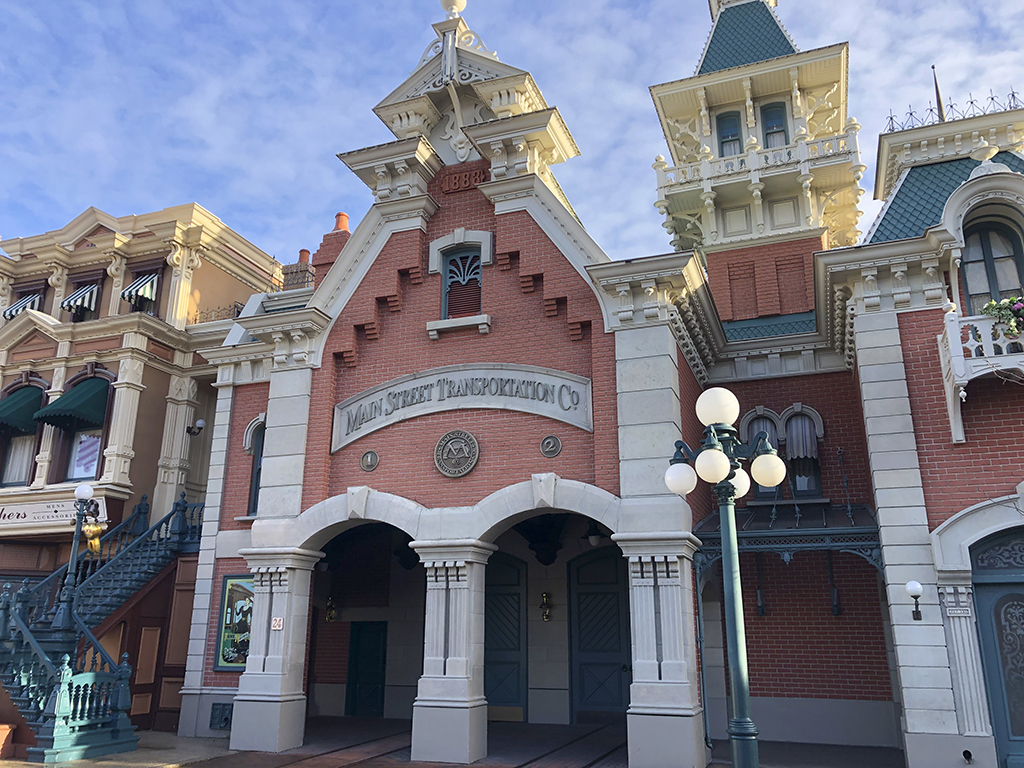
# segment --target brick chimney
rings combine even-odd
[[[334,230],[324,235],[322,242],[317,252],[312,255],[312,266],[315,271],[316,285],[320,284],[346,244],[351,234],[349,230],[349,217],[347,213],[340,212],[335,215]]]
[[[283,290],[289,290],[314,286],[316,270],[310,263],[310,251],[302,248],[299,252],[299,258],[297,263],[283,266]]]

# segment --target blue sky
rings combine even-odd
[[[370,109],[407,77],[434,36],[429,24],[444,18],[438,0],[389,0],[385,3],[272,0],[0,0],[0,238],[28,236],[59,228],[90,205],[120,216],[196,201],[279,260],[293,262],[300,248],[315,249],[338,211],[348,211],[355,225],[372,202],[370,192],[334,155],[393,138]],[[554,170],[585,225],[612,258],[628,258],[670,250],[654,204],[653,157],[666,151],[647,86],[692,75],[710,27],[707,0],[469,0],[465,20],[506,63],[531,71],[549,103],[559,107],[583,154]],[[877,137],[890,108],[901,115],[911,103],[922,113],[932,97],[930,64],[937,63],[944,94],[962,105],[969,95],[1004,97],[1024,69],[1024,3],[1003,0],[780,0],[778,12],[802,51],[846,40],[851,43],[850,112],[864,124],[861,146],[869,170],[863,185],[870,190]],[[878,206],[868,193],[861,228],[866,231]]]

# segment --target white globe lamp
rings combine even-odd
[[[746,471],[741,468],[734,469],[734,476],[731,481],[735,491],[735,498],[739,499],[744,496],[750,491],[751,485],[751,480]]]
[[[730,474],[731,466],[728,456],[720,450],[712,449],[704,449],[697,457],[695,464],[696,473],[702,479],[710,484],[715,485],[724,480]]]
[[[714,424],[734,424],[739,417],[740,405],[738,399],[730,390],[719,387],[715,387],[704,391],[698,398],[695,405],[696,414],[701,423],[707,426]]]
[[[761,454],[755,458],[751,465],[751,474],[755,482],[764,487],[775,487],[782,483],[786,476],[786,467],[784,461],[775,454]]]
[[[84,483],[77,486],[74,493],[76,500],[81,501],[85,501],[93,498],[94,493],[91,485]]]
[[[665,476],[665,484],[671,492],[680,496],[685,496],[692,492],[696,486],[697,482],[697,475],[693,468],[688,463],[676,463],[670,465],[666,471]]]

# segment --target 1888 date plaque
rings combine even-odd
[[[458,478],[466,475],[476,466],[479,456],[479,446],[476,439],[471,433],[460,430],[453,430],[441,437],[435,448],[434,458],[437,469],[447,477]]]

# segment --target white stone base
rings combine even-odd
[[[209,727],[211,716],[212,703],[232,703],[237,692],[233,689],[227,689],[222,693],[207,689],[201,692],[183,694],[178,727],[178,736],[192,738],[226,738],[230,732],[226,730],[214,730]]]
[[[234,702],[230,746],[231,750],[268,752],[275,753],[299,747],[303,744],[306,709],[305,696],[295,699],[283,701],[248,700],[236,698]]]
[[[971,736],[938,734],[904,733],[906,768],[963,768],[966,764],[963,753],[966,749],[972,753],[972,765],[981,766],[994,766],[1001,765],[997,759],[994,737],[988,736]]]
[[[413,710],[411,758],[413,762],[435,762],[468,764],[487,756],[487,708],[486,701],[478,704],[449,706],[434,706],[416,703]]]
[[[704,742],[703,719],[700,713],[693,716],[677,716],[634,714],[627,714],[628,762],[630,768],[704,768],[710,761],[711,755]]]

